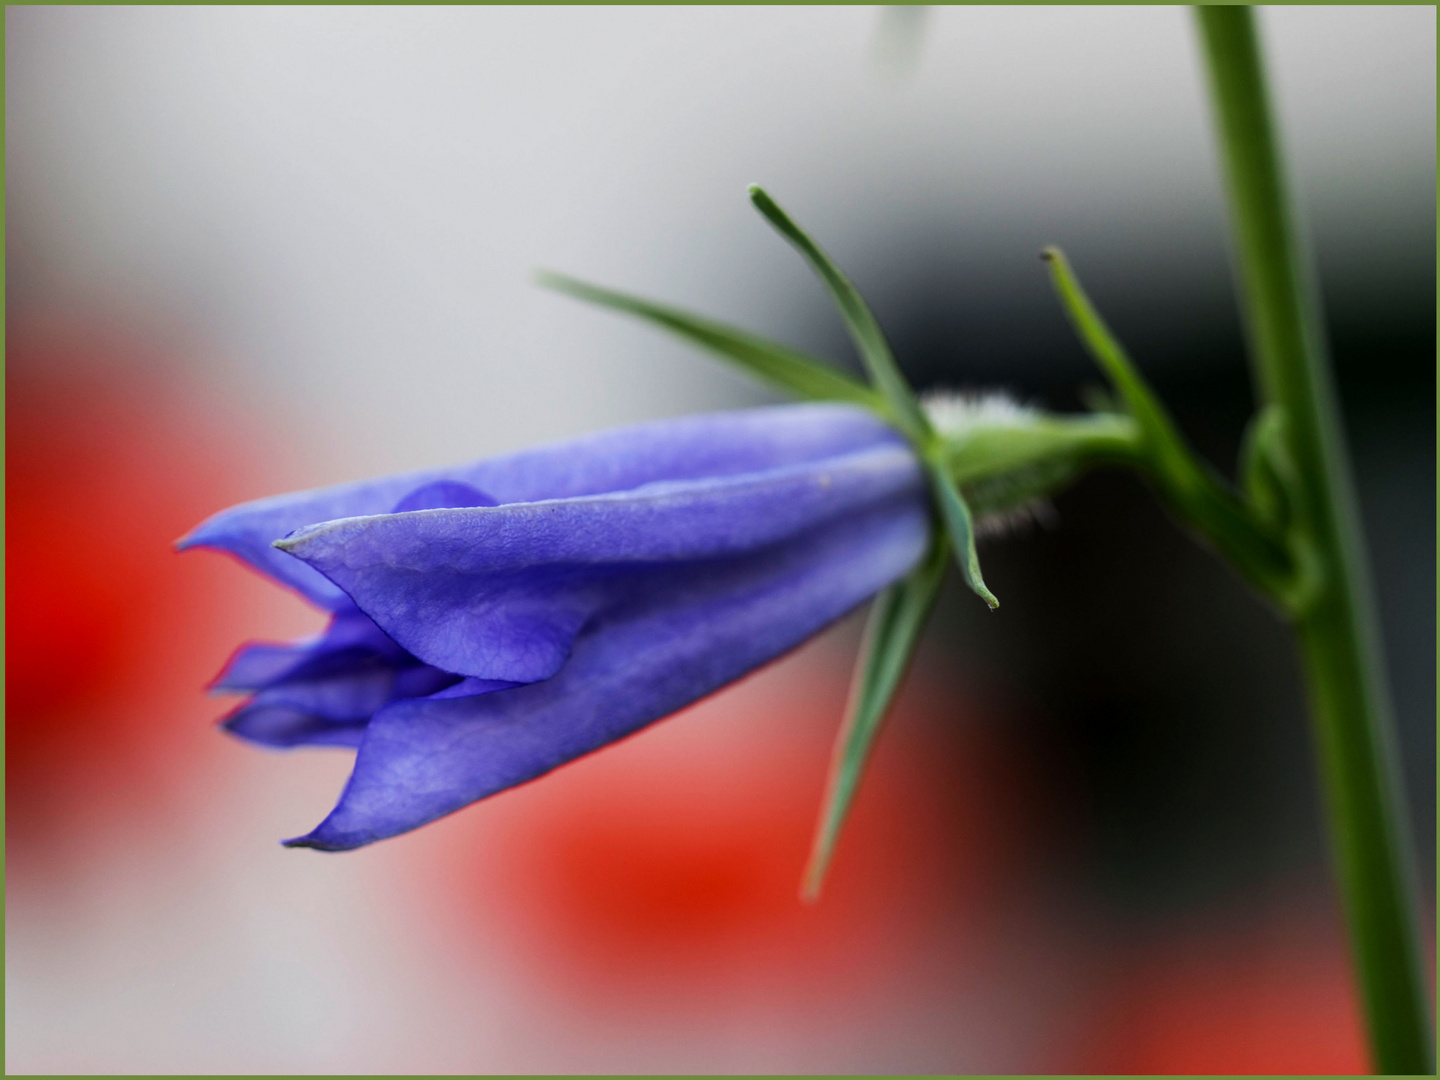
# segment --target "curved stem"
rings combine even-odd
[[[1342,889],[1375,1065],[1383,1073],[1433,1073],[1433,1053],[1416,926],[1417,899],[1385,678],[1355,499],[1324,342],[1315,285],[1301,251],[1287,192],[1253,16],[1249,7],[1197,7],[1225,169],[1250,351],[1262,400],[1284,410],[1287,447],[1296,467],[1294,495],[1309,539],[1323,564],[1324,581],[1313,602],[1293,617],[1306,672],[1334,855]]]

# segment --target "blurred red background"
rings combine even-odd
[[[255,612],[255,584],[217,560],[176,560],[169,543],[219,502],[254,493],[267,475],[264,457],[233,410],[214,389],[194,383],[183,351],[116,322],[37,317],[7,326],[6,421],[7,836],[12,888],[25,889],[33,876],[84,873],[73,861],[100,825],[161,829],[177,819],[224,767],[201,720],[214,709],[196,693],[221,651],[252,627],[246,616],[287,623],[277,603]]]
[[[386,1069],[668,1069],[889,1071],[1352,1072],[1364,1067],[1350,980],[1334,913],[1302,882],[1231,914],[1128,926],[1095,904],[1067,873],[1086,853],[1056,853],[1051,837],[1087,835],[1042,757],[1013,731],[1004,701],[965,693],[938,650],[925,652],[881,741],[820,904],[802,905],[796,895],[853,649],[853,622],[753,678],[620,745],[407,837],[353,857],[277,851],[276,836],[306,828],[339,789],[341,757],[303,773],[211,729],[222,708],[202,687],[239,640],[308,632],[319,618],[238,566],[208,553],[175,557],[169,542],[214,509],[287,484],[284,437],[194,375],[193,343],[104,321],[37,318],[7,328],[7,824],[12,995],[69,995],[75,1014],[59,1021],[12,1009],[9,1052],[22,1070],[357,1068],[358,1054]],[[323,1000],[349,996],[350,1047],[298,1051],[243,1011],[219,1007],[178,1040],[164,1021],[196,987],[250,998],[281,993],[288,982]],[[125,1037],[81,1045],[57,1034],[85,1022],[86,1012],[117,1016]],[[283,924],[296,936],[280,970],[244,960]],[[300,878],[347,891],[350,916],[288,892]],[[103,988],[88,1000],[64,990],[76,977]],[[119,959],[93,947],[97,936],[126,943]],[[508,1035],[474,1022],[484,1012],[505,1017]],[[191,924],[146,920],[179,905]],[[154,944],[177,931],[187,944],[176,954]],[[246,907],[272,921],[249,925]]]

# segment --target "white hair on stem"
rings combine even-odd
[[[1003,390],[946,390],[930,390],[921,396],[921,407],[938,433],[951,438],[962,436],[967,430],[979,427],[1002,426],[1021,427],[1040,418],[1040,410]],[[988,510],[976,516],[975,535],[977,540],[992,540],[1003,536],[1026,531],[1033,527],[1055,528],[1060,520],[1053,504],[1046,498],[1032,498],[1001,510]],[[1014,477],[994,476],[978,482],[977,487],[984,487],[992,497],[1014,483]]]
[[[966,428],[979,425],[1021,425],[1038,418],[1039,412],[1035,407],[1021,402],[1005,390],[968,391],[950,390],[930,390],[921,396],[922,409],[938,432],[949,435],[962,433]]]

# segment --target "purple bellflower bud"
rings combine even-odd
[[[268,746],[335,745],[357,748],[354,770],[334,810],[318,827],[288,844],[340,851],[403,833],[604,746],[703,697],[787,651],[909,572],[927,551],[932,529],[925,471],[902,437],[866,409],[844,404],[802,404],[652,422],[447,469],[424,470],[261,500],[218,513],[179,543],[229,551],[333,614],[323,634],[291,644],[248,644],[229,662],[214,686],[253,695],[223,722],[231,733]]]

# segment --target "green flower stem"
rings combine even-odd
[[[1381,1073],[1434,1074],[1433,1051],[1416,924],[1417,900],[1383,667],[1354,494],[1327,360],[1314,282],[1304,261],[1287,193],[1253,16],[1247,7],[1201,7],[1196,12],[1209,73],[1228,190],[1245,317],[1259,393],[1267,405],[1283,409],[1285,448],[1294,464],[1293,499],[1323,573],[1314,600],[1293,615],[1307,676],[1334,853],[1344,898],[1375,1065]]]
[[[1105,464],[1137,464],[1142,458],[1141,437],[1136,423],[1126,415],[1106,414],[1073,416],[1038,413],[1022,422],[973,423],[957,434],[941,433],[940,460],[956,483],[963,486],[972,481],[1060,461],[1078,467]]]

